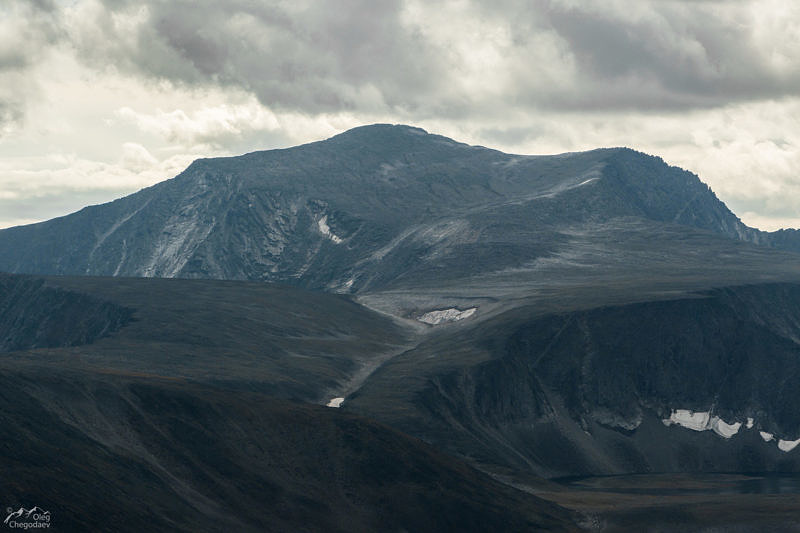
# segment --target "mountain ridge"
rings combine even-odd
[[[521,497],[459,467],[463,461],[525,492],[553,491],[547,498],[590,513],[582,519],[534,499],[518,518],[519,529],[588,527],[614,511],[620,496],[571,490],[538,477],[685,472],[797,472],[800,468],[800,418],[795,411],[800,370],[800,261],[792,250],[793,232],[769,234],[745,226],[696,175],[623,147],[549,156],[520,156],[466,145],[407,126],[368,126],[300,147],[197,161],[178,176],[127,197],[48,222],[0,232],[0,270],[55,273],[37,281],[32,276],[0,275],[0,310],[9,309],[0,331],[9,351],[0,358],[8,430],[27,420],[49,420],[27,431],[29,442],[4,460],[42,466],[14,482],[27,486],[31,501],[52,502],[70,522],[83,524],[89,508],[73,509],[76,492],[97,505],[146,481],[142,498],[167,497],[192,530],[208,530],[207,516],[226,517],[232,529],[261,530],[275,518],[288,529],[314,515],[320,530],[385,529],[390,522],[417,531],[426,513],[476,529],[497,529]],[[675,525],[673,514],[687,512],[679,500],[667,506],[656,493],[636,499],[633,522]],[[38,458],[58,456],[79,483],[48,499],[38,497],[53,468]],[[90,335],[71,336],[73,328],[63,326],[39,343],[48,320],[61,324],[86,302]],[[110,494],[80,480],[111,468],[134,485],[115,484]],[[433,475],[410,479],[393,475],[397,460],[381,460],[389,451]],[[425,499],[409,503],[396,495],[431,488],[452,513],[443,515]],[[738,499],[720,496],[718,510],[735,509],[731,517],[704,519],[715,526],[739,521]],[[395,429],[458,458],[439,461]],[[243,498],[258,498],[237,516],[218,512]],[[769,496],[748,503],[758,525]],[[125,527],[142,529],[140,511],[131,508]],[[39,313],[26,312],[22,295],[37,295]],[[343,459],[333,469],[321,442]],[[781,516],[794,524],[795,496]],[[296,484],[297,463],[310,472],[301,486]],[[452,487],[440,483],[445,472],[455,472]],[[465,502],[480,522],[461,513],[461,502]],[[409,513],[374,521],[396,508]],[[279,465],[287,450],[299,459]],[[126,312],[124,324],[114,322],[117,309]],[[447,524],[429,522],[428,530],[448,529]],[[158,514],[153,529],[171,520]],[[272,515],[255,513],[264,502]]]
[[[632,216],[659,223],[674,223],[702,229],[730,238],[795,251],[800,248],[793,232],[766,233],[746,226],[695,175],[628,148],[608,148],[550,156],[519,156],[461,143],[408,126],[374,125],[353,129],[326,140],[284,149],[251,152],[240,156],[196,160],[178,176],[109,203],[89,207],[65,217],[0,231],[0,271],[34,274],[179,277],[276,281],[343,292],[370,291],[393,282],[412,260],[464,255],[471,244],[510,248],[507,256],[548,257],[565,224]],[[536,250],[521,239],[513,243],[504,232],[521,228],[520,220],[549,235]],[[403,268],[393,270],[383,258],[398,254]],[[514,265],[501,261],[481,267],[486,273]]]

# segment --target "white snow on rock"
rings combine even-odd
[[[452,322],[465,319],[473,315],[477,310],[476,306],[462,311],[456,308],[452,308],[441,310],[437,310],[428,312],[418,317],[418,321],[432,325],[437,325],[446,322]]]
[[[668,418],[661,421],[667,426],[674,424],[696,431],[704,431],[710,429],[710,413],[706,412],[693,412],[689,410],[682,409],[672,410],[669,420]]]
[[[332,241],[337,244],[341,243],[343,240],[339,237],[332,233],[328,224],[327,223],[327,215],[325,215],[318,220],[318,227],[321,233],[327,237]]]
[[[741,426],[741,422],[736,422],[733,424],[729,424],[717,417],[713,417],[712,422],[712,430],[717,434],[727,439],[730,438],[738,432]]]
[[[337,398],[333,398],[328,402],[327,407],[339,408],[343,402],[344,401],[344,397],[335,397]]]
[[[711,416],[710,412],[695,412],[684,409],[679,409],[671,411],[670,419],[663,419],[662,421],[666,426],[670,426],[674,424],[696,431],[702,431],[711,430],[718,435],[728,439],[737,434],[743,424],[742,422],[735,422],[730,424],[716,416]],[[776,439],[774,434],[763,431],[759,431],[760,437],[766,442],[777,441],[779,449],[784,452],[790,452],[800,444],[800,439],[794,440],[790,440]],[[755,419],[748,417],[745,424],[747,429],[753,429]]]
[[[682,409],[672,410],[669,420],[668,418],[661,421],[667,426],[674,424],[696,431],[701,431],[712,430],[717,434],[725,438],[730,438],[738,432],[742,424],[741,422],[735,422],[730,424],[718,417],[713,416],[708,412],[693,412],[689,410]]]

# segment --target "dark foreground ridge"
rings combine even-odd
[[[66,373],[53,375],[42,369],[34,373],[0,377],[0,393],[5,407],[0,414],[0,436],[8,445],[1,458],[5,482],[0,490],[1,501],[22,505],[35,501],[49,510],[54,531],[242,531],[382,532],[400,530],[425,532],[460,531],[576,531],[576,515],[548,502],[499,484],[471,467],[420,442],[381,425],[328,408],[284,402],[258,393],[232,392],[179,381]]]
[[[482,321],[420,330],[403,326],[342,296],[249,282],[86,277],[47,279],[42,286],[133,309],[135,320],[93,344],[8,352],[0,362],[3,395],[2,426],[11,445],[2,463],[14,481],[2,496],[18,507],[36,503],[76,531],[100,524],[83,510],[105,508],[117,501],[114,530],[139,530],[150,520],[156,531],[168,527],[195,531],[256,530],[268,523],[278,531],[305,525],[309,531],[384,530],[380,515],[420,530],[465,526],[440,509],[435,520],[422,523],[404,512],[423,516],[437,506],[456,506],[476,524],[519,524],[519,531],[621,523],[621,530],[655,522],[674,526],[735,524],[745,520],[757,530],[759,507],[772,507],[775,528],[794,517],[793,495],[752,497],[746,504],[731,492],[701,496],[706,506],[685,490],[666,508],[658,486],[692,487],[701,472],[798,472],[797,449],[786,453],[760,436],[761,430],[789,440],[800,425],[791,399],[796,392],[799,284],[765,284],[704,291],[652,301],[548,313],[546,297],[538,306],[521,305]],[[613,485],[598,491],[546,481],[542,476],[663,472],[684,472],[684,477],[655,477],[639,485],[645,496],[620,496]],[[674,409],[708,410],[740,428],[731,438],[662,423]],[[341,393],[354,374],[383,360],[353,393]],[[335,396],[347,396],[340,410],[286,402],[285,398],[323,404]],[[468,467],[465,461],[528,493],[501,486]],[[531,493],[580,512],[577,516],[544,504]],[[566,301],[591,302],[576,292]],[[433,458],[457,473],[427,463]],[[433,445],[436,451],[397,429]]]
[[[40,279],[0,274],[0,353],[24,349],[78,346],[88,344],[117,331],[132,319],[132,310],[85,294],[47,286],[44,280]]]

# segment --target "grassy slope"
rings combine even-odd
[[[32,359],[98,371],[136,373],[192,379],[216,383],[231,388],[260,390],[280,397],[316,402],[324,400],[329,390],[333,393],[359,368],[384,353],[398,350],[409,342],[408,334],[390,319],[362,307],[347,297],[310,292],[263,283],[121,278],[48,278],[47,286],[75,291],[134,310],[133,319],[126,327],[90,345],[15,353],[13,357],[21,360]]]

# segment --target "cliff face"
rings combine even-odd
[[[54,348],[89,344],[118,330],[132,319],[132,310],[82,294],[48,286],[44,280],[19,276],[0,275],[0,352],[40,348]]]
[[[386,367],[345,404],[348,409],[384,420],[482,463],[497,464],[546,476],[684,471],[796,471],[800,466],[799,445],[800,429],[800,284],[764,284],[703,291],[685,297],[540,315],[521,307],[492,318],[470,330],[454,330],[424,344]],[[390,381],[408,388],[405,397],[387,392]]]

